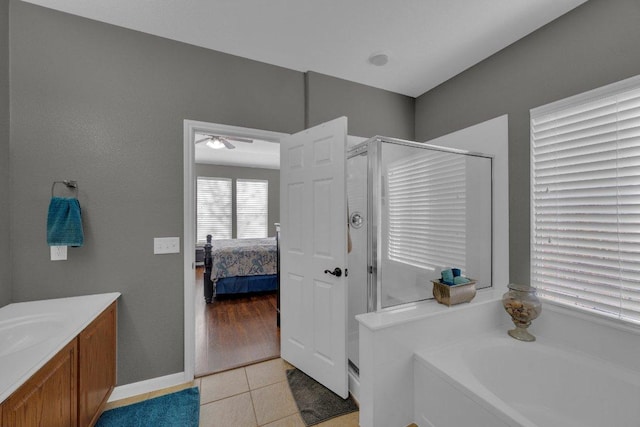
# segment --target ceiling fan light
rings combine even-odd
[[[220,139],[216,138],[213,138],[208,141],[207,141],[205,145],[210,148],[215,149],[221,149],[225,148],[225,146]]]

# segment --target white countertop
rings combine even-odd
[[[0,403],[6,399],[73,339],[103,311],[121,295],[117,292],[75,297],[15,303],[0,308]]]

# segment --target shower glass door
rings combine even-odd
[[[377,139],[375,149],[369,149],[370,161],[379,163],[372,188],[377,219],[376,241],[378,309],[432,298],[432,280],[438,280],[444,268],[460,268],[464,276],[478,280],[477,288],[489,287],[492,283],[492,157],[422,144],[389,139]]]

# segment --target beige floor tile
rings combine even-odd
[[[294,368],[296,367],[294,366],[287,361],[283,359],[283,362],[285,366],[285,370],[295,369]]]
[[[294,414],[268,424],[263,425],[262,427],[305,427],[305,424],[299,414]]]
[[[211,402],[249,391],[246,374],[244,368],[240,368],[201,378],[200,391],[201,394],[200,399],[201,404],[203,404]]]
[[[346,415],[334,418],[316,425],[318,427],[359,427],[359,412],[355,412]]]
[[[281,382],[251,391],[251,395],[257,420],[259,425],[266,424],[297,413],[298,409],[294,401],[286,381]]]
[[[286,380],[286,370],[284,361],[280,358],[263,362],[245,367],[250,388],[252,390]]]
[[[256,427],[257,425],[255,416],[252,405],[250,393],[245,393],[203,405],[200,408],[200,418],[199,427]]]

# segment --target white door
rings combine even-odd
[[[342,117],[281,139],[281,171],[280,175],[281,205],[280,213],[281,219],[281,354],[283,358],[343,398],[348,396],[346,343],[347,290],[345,280],[347,228],[345,172],[345,158],[347,131],[347,118]]]

